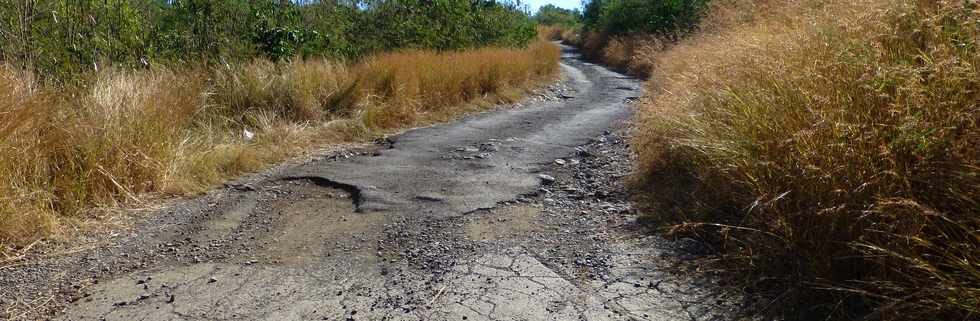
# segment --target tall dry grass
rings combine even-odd
[[[549,41],[561,41],[570,44],[576,44],[579,42],[578,37],[582,32],[582,26],[545,25],[540,25],[536,27],[538,39]]]
[[[430,51],[408,51],[381,55],[368,59],[355,67],[358,103],[366,107],[362,109],[364,123],[370,127],[387,128],[411,125],[427,117],[435,117],[452,112],[454,107],[465,102],[494,95],[502,95],[515,88],[527,88],[539,83],[541,79],[550,79],[557,71],[560,54],[556,45],[541,42],[524,52],[510,50],[490,49],[460,52],[436,58],[435,53]]]
[[[726,252],[725,262],[757,290],[766,290],[776,300],[768,307],[786,307],[798,319],[861,318],[892,320],[974,320],[980,316],[980,136],[977,125],[980,113],[979,12],[975,4],[961,1],[925,0],[799,1],[719,1],[709,22],[709,32],[684,42],[656,57],[658,72],[650,83],[652,96],[644,108],[641,129],[634,145],[640,156],[639,190],[658,218],[681,223],[676,231],[690,232],[714,243]]]
[[[538,25],[536,28],[539,39],[550,41],[554,41],[563,40],[562,36],[565,30],[565,28],[558,26]]]
[[[0,254],[9,255],[42,240],[58,239],[103,212],[93,208],[116,208],[141,204],[153,195],[180,195],[202,191],[227,178],[258,169],[310,149],[311,145],[365,139],[388,131],[438,121],[517,97],[522,92],[557,76],[560,51],[550,43],[540,42],[523,49],[484,48],[457,52],[410,51],[377,55],[352,65],[322,60],[302,61],[280,64],[263,61],[214,69],[103,70],[81,86],[68,88],[36,85],[28,76],[9,69],[0,69],[0,178]],[[241,137],[245,129],[257,134],[251,141]]]
[[[652,76],[655,70],[657,58],[662,52],[670,48],[678,40],[673,36],[646,34],[637,34],[614,36],[602,33],[577,30],[565,30],[561,32],[548,34],[561,40],[565,43],[579,48],[584,58],[594,61],[621,72],[634,76],[646,79]]]

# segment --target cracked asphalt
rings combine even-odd
[[[227,184],[225,189],[167,207],[101,246],[56,257],[40,258],[0,268],[0,318],[76,320],[729,320],[743,300],[722,288],[713,277],[676,267],[692,250],[689,242],[671,242],[653,234],[639,222],[622,182],[630,172],[632,158],[625,138],[632,103],[640,94],[641,82],[581,60],[570,48],[564,48],[561,82],[518,104],[448,123],[411,130],[373,144],[332,152],[299,164],[289,164]]]

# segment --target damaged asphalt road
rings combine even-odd
[[[562,69],[565,79],[539,97],[510,108],[467,117],[458,121],[409,131],[369,146],[333,153],[303,164],[284,167],[228,184],[226,189],[167,208],[106,245],[77,253],[0,268],[0,318],[79,320],[718,320],[727,320],[740,301],[717,287],[709,277],[680,273],[669,266],[680,256],[672,243],[643,231],[622,184],[632,165],[622,125],[631,115],[630,102],[640,95],[641,82],[582,61],[566,47]]]

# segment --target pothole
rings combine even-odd
[[[497,241],[511,239],[539,230],[541,227],[539,220],[541,213],[541,209],[527,205],[521,204],[518,205],[496,208],[486,211],[479,216],[467,222],[466,227],[466,234],[470,239],[478,241]]]
[[[363,203],[362,192],[360,188],[354,185],[336,181],[327,178],[315,176],[304,176],[302,177],[289,177],[282,180],[286,182],[303,182],[323,188],[338,189],[348,193],[353,204],[355,211],[359,211],[358,207]]]
[[[299,180],[287,180],[287,185],[281,189],[284,196],[269,202],[261,207],[268,209],[265,220],[256,223],[269,225],[269,231],[253,237],[257,248],[255,255],[267,261],[275,263],[292,264],[324,259],[336,256],[355,256],[359,258],[374,258],[371,249],[377,239],[380,228],[383,222],[380,214],[356,212],[357,194],[349,191],[358,189],[323,179],[312,178]]]

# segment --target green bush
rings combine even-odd
[[[534,25],[526,14],[509,5],[499,5],[492,1],[450,0],[391,0],[378,2],[363,12],[363,17],[353,34],[359,37],[360,52],[367,52],[400,48],[429,48],[443,50],[460,49],[492,45],[513,47],[522,46],[535,37]]]
[[[139,61],[147,44],[145,34],[145,20],[127,0],[83,0],[61,1],[36,1],[18,0],[0,2],[0,48],[3,52],[4,60],[14,60],[28,64],[42,71],[50,72],[71,73],[85,69],[98,68],[103,61],[114,61],[128,63]]]
[[[706,8],[708,0],[587,0],[583,14],[584,25],[588,30],[616,35],[632,33],[645,33],[668,34],[679,32],[685,32],[695,28],[700,17]]]
[[[375,0],[370,2],[250,0],[13,0],[0,3],[0,60],[27,68],[47,78],[65,80],[105,65],[143,66],[151,64],[212,63],[224,64],[262,56],[275,60],[312,56],[355,59],[376,51],[387,51],[402,48],[424,48],[448,50],[487,46],[522,47],[535,37],[534,23],[514,4],[502,4],[489,0]]]
[[[534,15],[533,20],[539,24],[549,26],[574,27],[578,26],[581,22],[582,18],[582,14],[578,9],[573,10],[561,8],[550,4],[541,7],[538,12]]]

